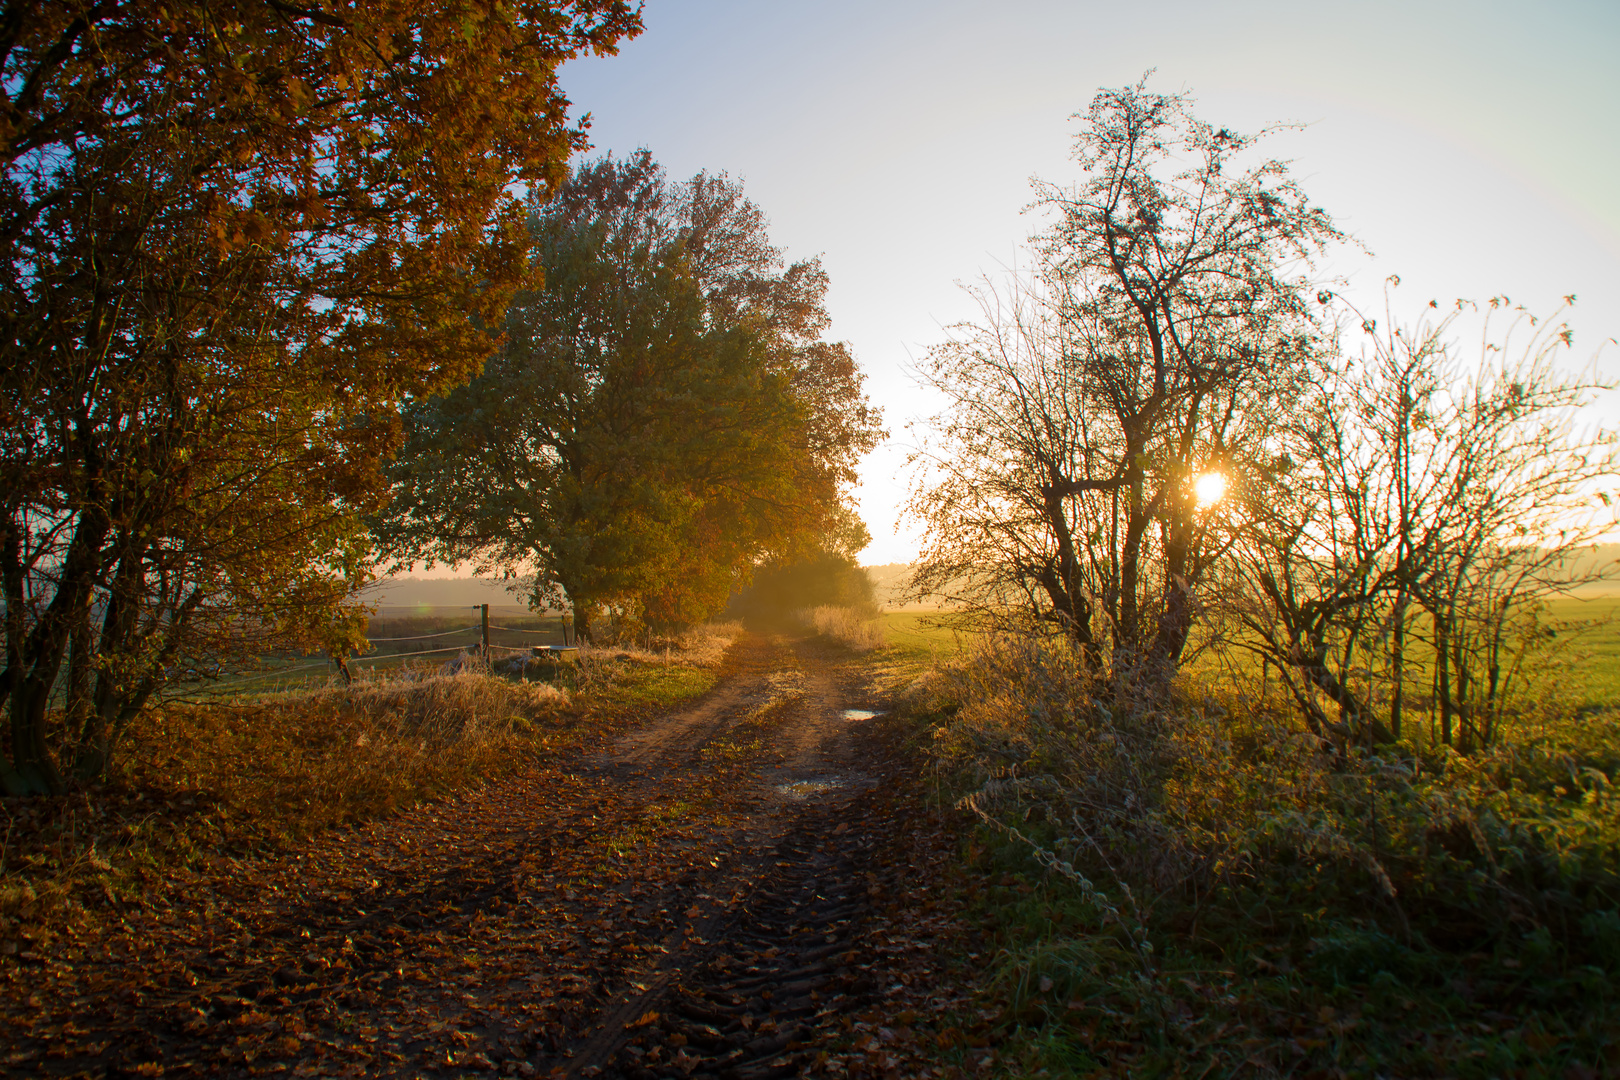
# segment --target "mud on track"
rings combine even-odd
[[[885,856],[914,809],[894,793],[912,770],[872,720],[845,711],[876,708],[856,663],[819,642],[748,637],[733,647],[721,685],[701,700],[585,752],[463,797],[325,838],[294,857],[174,883],[177,903],[167,911],[130,911],[119,926],[6,975],[0,1033],[14,1075],[504,1075],[761,1077],[816,1072],[819,1051],[856,1025],[854,1015],[888,992],[869,931],[876,896],[894,884]]]

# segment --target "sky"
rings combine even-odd
[[[949,327],[977,313],[962,286],[1020,263],[1020,246],[1036,228],[1030,179],[1073,183],[1072,137],[1097,88],[1133,84],[1152,68],[1149,90],[1191,93],[1200,119],[1245,132],[1283,121],[1307,125],[1268,138],[1266,153],[1286,160],[1308,195],[1360,244],[1332,253],[1316,272],[1346,279],[1341,292],[1362,307],[1383,310],[1386,276],[1400,275],[1392,313],[1415,318],[1428,302],[1505,296],[1547,315],[1574,293],[1575,358],[1608,380],[1620,379],[1620,330],[1620,3],[1593,2],[1211,2],[1109,3],[1049,0],[819,0],[818,4],[728,0],[646,0],[644,33],[613,56],[569,62],[560,78],[579,115],[590,113],[593,154],[649,149],[676,179],[704,170],[730,173],[769,217],[772,238],[792,258],[820,256],[830,276],[831,337],[850,343],[892,438],[863,462],[857,497],[874,542],[860,557],[867,564],[909,561],[917,552],[916,526],[900,518],[907,489],[906,455],[931,404],[911,372]]]

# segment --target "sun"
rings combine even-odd
[[[1200,508],[1206,508],[1218,502],[1225,494],[1228,484],[1226,476],[1217,470],[1201,474],[1194,483],[1194,492]]]

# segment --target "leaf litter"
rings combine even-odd
[[[144,891],[60,921],[51,935],[0,959],[0,1039],[8,1072],[44,1075],[597,1076],[954,1076],[989,1065],[990,1019],[955,1020],[972,1012],[972,978],[959,957],[966,932],[948,887],[960,823],[926,808],[914,761],[886,720],[844,721],[843,701],[865,701],[860,665],[830,645],[744,638],[722,684],[749,688],[712,725],[631,764],[613,760],[612,735],[486,785],[381,820],[329,831],[283,855],[202,861],[167,872]],[[783,799],[773,791],[810,768],[865,775],[866,783],[827,787],[824,797]],[[826,723],[827,737],[805,752],[807,724]]]

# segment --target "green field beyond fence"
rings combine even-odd
[[[882,616],[890,647],[908,654],[916,654],[918,659],[926,659],[931,656],[944,659],[962,650],[967,645],[968,637],[959,631],[930,624],[930,615],[913,612],[885,612]]]
[[[1620,704],[1620,595],[1585,599],[1559,599],[1548,602],[1546,617],[1561,639],[1558,660],[1569,665],[1567,692],[1579,706],[1596,707]]]
[[[458,654],[477,650],[482,642],[483,628],[481,607],[429,608],[419,606],[394,610],[382,609],[370,621],[367,632],[369,649],[347,660],[354,675],[394,670],[413,664],[438,666],[453,660]],[[339,673],[332,659],[317,654],[264,656],[257,667],[247,665],[227,671],[220,679],[191,684],[203,695],[251,693],[303,689],[323,685]],[[489,641],[492,660],[528,654],[534,645],[564,645],[563,617],[555,612],[539,616],[511,607],[504,612],[491,611]]]

